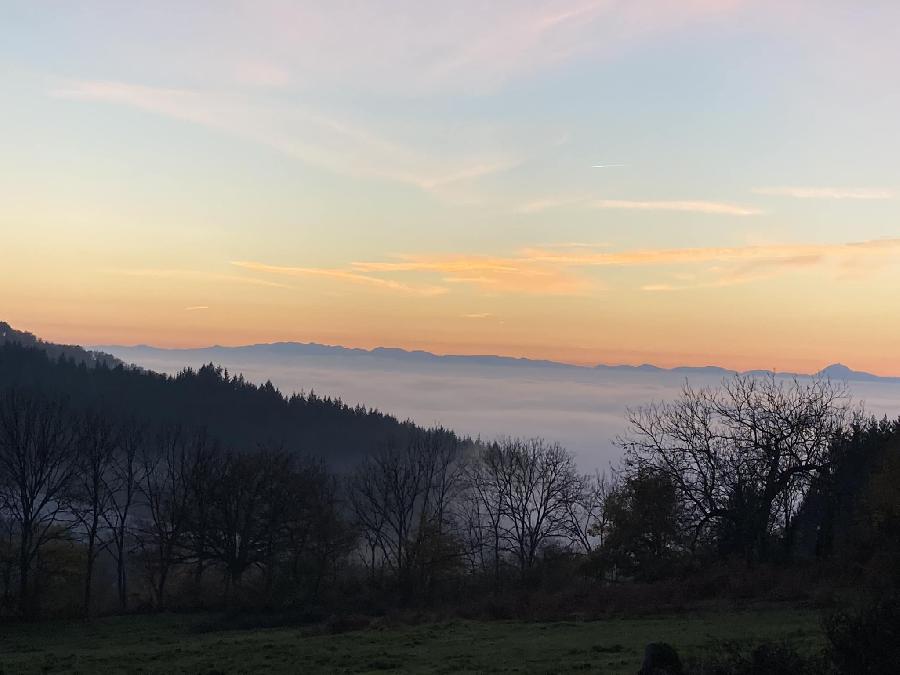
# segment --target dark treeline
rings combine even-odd
[[[319,457],[332,466],[348,465],[389,438],[401,438],[415,429],[413,425],[364,406],[350,406],[337,399],[318,396],[314,393],[283,395],[269,382],[258,386],[211,364],[194,371],[188,368],[173,377],[115,363],[112,367],[104,360],[87,361],[65,351],[57,355],[46,349],[49,343],[39,343],[33,346],[9,341],[0,345],[0,387],[25,387],[66,398],[71,405],[96,408],[109,418],[121,421],[136,416],[149,423],[179,424],[186,427],[205,428],[213,435],[236,447],[252,448],[259,443],[282,443],[288,448]]]
[[[0,345],[9,343],[29,347],[35,347],[47,354],[51,359],[56,359],[62,356],[77,363],[84,363],[88,365],[102,364],[108,367],[112,368],[123,364],[120,360],[113,356],[103,352],[88,350],[76,345],[63,345],[44,341],[29,332],[16,330],[7,323],[0,321]]]
[[[254,570],[266,597],[290,603],[314,597],[326,576],[333,573],[352,541],[338,512],[336,482],[321,464],[274,447],[260,446],[244,453],[227,449],[203,430],[190,430],[178,424],[152,426],[138,420],[115,422],[95,410],[74,409],[62,398],[24,389],[10,388],[0,391],[0,588],[4,613],[31,616],[43,612],[91,612],[96,598],[103,598],[102,610],[167,606],[175,585],[179,594],[189,591],[194,595],[178,600],[181,607],[206,603],[201,591],[205,577],[216,576],[216,605],[230,603],[249,570]]]
[[[684,388],[679,398],[630,411],[620,440],[624,460],[603,474],[583,475],[566,448],[537,439],[464,440],[443,429],[419,429],[379,413],[312,396],[284,397],[269,385],[257,387],[212,366],[173,377],[49,356],[35,348],[0,345],[0,612],[7,617],[145,610],[215,608],[289,611],[309,617],[354,613],[374,614],[408,608],[507,617],[546,616],[675,606],[705,598],[823,598],[872,591],[883,600],[895,592],[900,564],[900,422],[870,419],[853,405],[844,387],[826,380],[737,376],[714,388]],[[330,462],[323,447],[355,462]]]

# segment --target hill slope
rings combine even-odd
[[[273,443],[319,456],[332,465],[347,465],[390,439],[401,439],[415,430],[414,425],[361,406],[351,407],[336,399],[319,397],[314,394],[284,396],[270,383],[255,385],[210,364],[196,370],[186,369],[172,377],[116,363],[111,366],[106,358],[95,358],[39,341],[24,345],[8,339],[0,347],[0,387],[21,386],[62,394],[78,406],[97,407],[116,417],[134,417],[156,423],[178,422],[191,426],[204,426],[229,447],[254,447],[260,443]]]
[[[65,345],[46,342],[31,333],[14,329],[8,323],[0,321],[0,345],[10,343],[37,348],[45,352],[52,358],[63,356],[76,362],[92,366],[100,364],[110,367],[122,365],[122,361],[110,354],[100,351],[87,350],[80,346],[74,345]]]

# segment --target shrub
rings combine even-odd
[[[807,656],[800,653],[790,644],[778,642],[745,643],[737,642],[720,642],[706,652],[700,658],[689,661],[687,672],[693,675],[817,675],[830,672],[824,655]]]
[[[841,611],[824,618],[824,628],[829,644],[829,656],[839,672],[857,675],[879,674],[895,672],[900,659],[900,598],[893,596],[876,602],[856,611]]]

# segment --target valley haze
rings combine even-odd
[[[257,384],[269,380],[284,393],[315,391],[319,395],[337,397],[352,405],[359,403],[425,425],[440,424],[467,435],[490,439],[503,435],[538,436],[562,443],[575,453],[583,470],[603,469],[621,457],[614,438],[625,430],[626,410],[653,401],[672,400],[687,381],[694,387],[716,385],[736,371],[714,366],[662,368],[647,364],[580,366],[556,362],[488,355],[480,356],[438,355],[427,352],[382,347],[369,350],[311,343],[281,342],[241,346],[174,349],[146,346],[99,345],[90,347],[112,354],[125,362],[159,372],[174,374],[186,367],[196,368],[212,362]],[[893,417],[900,406],[900,377],[887,377],[854,370],[835,363],[816,374],[847,383],[856,401],[863,402],[869,414]],[[810,374],[778,373],[779,377],[809,378]],[[755,370],[750,373],[767,374],[767,370]]]

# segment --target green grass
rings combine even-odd
[[[653,641],[671,642],[684,657],[715,640],[786,639],[803,649],[816,647],[822,641],[816,612],[791,608],[771,607],[741,611],[703,612],[661,617],[545,623],[457,621],[380,629],[373,628],[334,635],[316,634],[308,628],[282,628],[197,632],[197,626],[209,621],[211,616],[185,615],[136,616],[98,619],[90,622],[60,622],[0,627],[0,673],[188,673],[197,674],[226,673],[501,673],[571,673],[575,672],[634,673],[639,669],[644,645]]]

